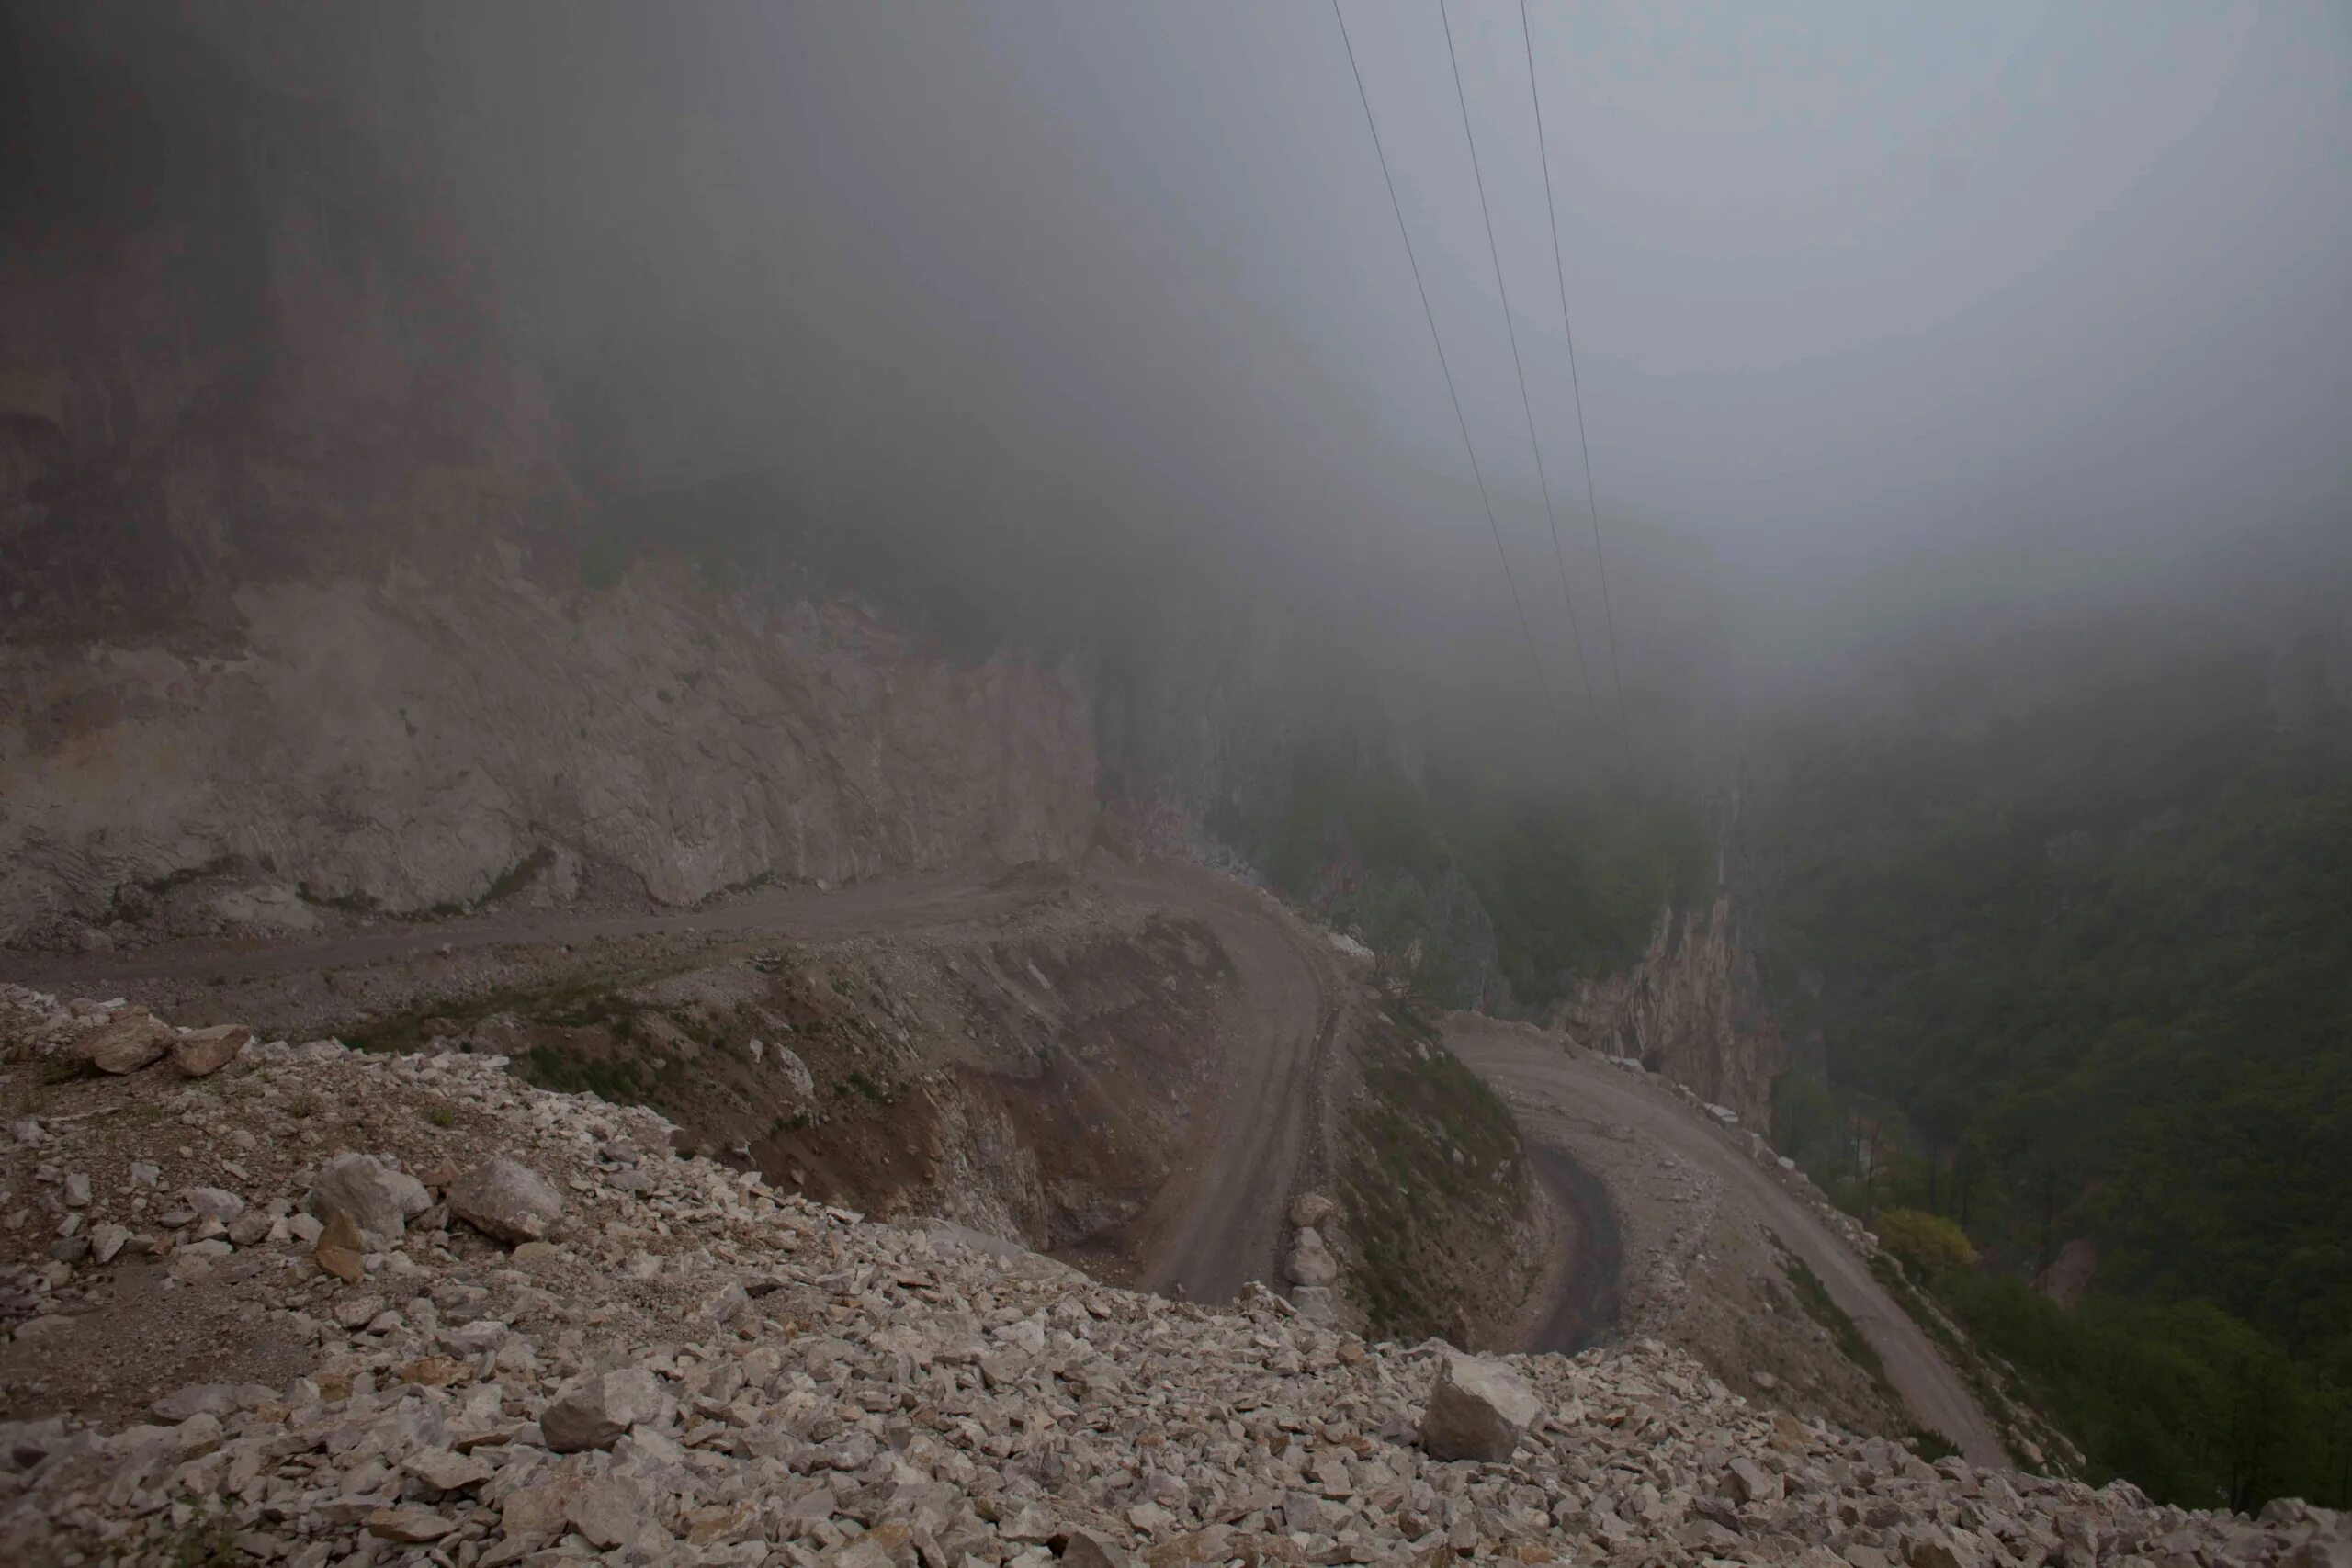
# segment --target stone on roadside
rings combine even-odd
[[[1294,1285],[1313,1287],[1329,1287],[1335,1283],[1339,1276],[1338,1261],[1316,1230],[1310,1227],[1299,1230],[1293,1248],[1285,1264],[1285,1273]]]
[[[1541,1413],[1542,1404],[1532,1388],[1510,1367],[1484,1359],[1449,1350],[1443,1355],[1420,1425],[1421,1446],[1433,1459],[1508,1461],[1522,1436]]]
[[[112,1262],[130,1238],[131,1232],[120,1225],[108,1223],[96,1225],[90,1232],[91,1259],[101,1265]]]
[[[802,1058],[793,1050],[781,1046],[775,1048],[776,1074],[782,1077],[786,1087],[796,1102],[806,1102],[814,1099],[815,1084],[813,1075]]]
[[[179,1424],[201,1413],[223,1418],[234,1413],[239,1406],[234,1389],[225,1383],[186,1386],[153,1402],[149,1409],[159,1420]]]
[[[185,1190],[182,1196],[187,1206],[199,1215],[226,1224],[234,1221],[245,1213],[246,1205],[241,1197],[225,1190],[214,1187],[196,1187]]]
[[[175,1035],[171,1028],[142,1008],[126,1008],[111,1021],[84,1036],[75,1047],[79,1055],[104,1073],[119,1075],[138,1071],[156,1062],[167,1053]]]
[[[490,1236],[511,1245],[543,1240],[563,1214],[563,1200],[547,1181],[520,1163],[500,1156],[461,1176],[448,1190],[449,1212]]]
[[[333,1312],[334,1319],[341,1328],[356,1332],[368,1326],[377,1315],[387,1309],[382,1296],[369,1294],[349,1298],[336,1303]]]
[[[191,1077],[205,1077],[218,1071],[235,1059],[251,1041],[254,1033],[247,1025],[227,1024],[192,1031],[173,1039],[168,1046],[173,1064],[183,1075]]]
[[[623,1476],[608,1475],[585,1482],[570,1495],[566,1510],[567,1522],[592,1545],[606,1551],[619,1548],[638,1536],[649,1515],[648,1501],[638,1484]]]
[[[401,1469],[431,1490],[441,1493],[466,1491],[488,1481],[496,1473],[496,1467],[484,1459],[443,1449],[430,1449],[413,1454],[401,1461]]]
[[[1778,1501],[1782,1494],[1782,1483],[1780,1478],[1765,1469],[1754,1460],[1742,1456],[1732,1460],[1726,1470],[1722,1485],[1723,1493],[1736,1504],[1745,1505]]]
[[[1336,1224],[1341,1218],[1341,1210],[1336,1201],[1325,1195],[1311,1192],[1301,1194],[1292,1200],[1288,1213],[1290,1224],[1297,1229],[1326,1229]]]
[[[1336,1327],[1340,1320],[1337,1292],[1331,1287],[1298,1285],[1291,1291],[1291,1301],[1303,1319],[1325,1327]]]

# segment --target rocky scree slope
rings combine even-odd
[[[775,1192],[755,1175],[668,1155],[659,1117],[520,1086],[492,1057],[356,1055],[330,1042],[172,1049],[185,1036],[129,1009],[56,1000],[12,987],[0,999],[13,1117],[5,1151],[6,1423],[0,1426],[0,1552],[23,1562],[254,1561],[492,1564],[593,1559],[676,1563],[1321,1562],[1455,1560],[1791,1562],[1852,1568],[2347,1562],[2352,1543],[2341,1517],[2280,1503],[2257,1521],[2152,1506],[2135,1492],[1979,1471],[1751,1409],[1689,1360],[1649,1341],[1578,1357],[1465,1360],[1437,1346],[1372,1345],[1306,1323],[1269,1295],[1218,1312],[1103,1287],[1023,1250],[951,1227],[890,1227]],[[337,1149],[317,1129],[326,1106],[348,1114],[369,1146]]]
[[[404,1016],[359,1025],[370,1048],[458,1050],[507,1057],[530,1082],[655,1108],[695,1147],[753,1165],[792,1191],[886,1215],[939,1214],[1046,1251],[1083,1243],[1134,1215],[1165,1180],[1208,1112],[1218,1030],[1238,1000],[1224,952],[1197,923],[1068,890],[1019,915],[914,937],[774,946],[685,964],[678,958],[475,997],[435,1000]]]

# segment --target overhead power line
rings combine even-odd
[[[1548,475],[1532,412],[1493,223],[1483,178],[1483,171],[1467,110],[1448,7],[1440,0],[1440,8],[1460,111],[1479,200],[1530,442],[1534,459],[1555,553],[1577,665],[1587,696],[1589,713],[1599,722],[1600,708],[1585,658],[1559,533],[1556,511],[1548,484]]]
[[[1554,254],[1560,303],[1582,459],[1587,483],[1596,562],[1620,726],[1621,744],[1630,747],[1630,735],[1601,537],[1601,528],[1585,421],[1570,314],[1565,290],[1565,272],[1554,190],[1548,165],[1548,143],[1544,131],[1527,2],[1521,0],[1522,30]]]
[[[1540,653],[1517,588],[1491,500],[1430,303],[1351,40],[1339,0],[1331,0],[1333,9],[1394,211],[1458,426],[1494,541],[1518,623],[1528,650],[1541,692],[1564,750],[1567,750],[1567,733],[1552,693]]]

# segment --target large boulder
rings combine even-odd
[[[540,1427],[548,1448],[559,1453],[608,1448],[637,1423],[659,1421],[665,1405],[657,1379],[643,1367],[584,1375],[567,1382],[540,1415]]]
[[[430,1208],[431,1199],[421,1182],[366,1154],[344,1153],[330,1160],[315,1179],[305,1203],[310,1213],[327,1221],[337,1211],[347,1214],[360,1230],[391,1241],[404,1235],[406,1221]]]
[[[1420,1427],[1421,1447],[1434,1459],[1508,1461],[1524,1433],[1542,1412],[1542,1402],[1532,1388],[1514,1371],[1500,1363],[1449,1350],[1443,1357]]]
[[[1337,1259],[1314,1228],[1305,1228],[1297,1232],[1293,1249],[1285,1263],[1286,1276],[1295,1286],[1329,1287],[1336,1281],[1340,1272]]]
[[[142,1008],[127,1008],[108,1021],[82,1037],[76,1047],[79,1054],[102,1072],[118,1075],[138,1071],[158,1061],[168,1052],[175,1038],[174,1030]]]
[[[1341,1218],[1340,1207],[1336,1201],[1325,1195],[1309,1192],[1294,1197],[1287,1213],[1291,1224],[1296,1228],[1329,1229]]]
[[[209,1076],[232,1061],[252,1040],[252,1029],[243,1024],[228,1024],[193,1031],[172,1039],[169,1049],[173,1063],[183,1075],[191,1077]]]
[[[526,1167],[501,1156],[464,1174],[448,1189],[449,1212],[485,1234],[513,1246],[543,1239],[561,1218],[564,1207],[561,1197],[551,1185]]]

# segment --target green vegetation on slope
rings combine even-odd
[[[2274,735],[2265,720],[2258,671],[2213,660],[2077,688],[1947,732],[1812,732],[1792,738],[1765,842],[1771,974],[1789,1021],[1818,1036],[1827,1071],[1783,1084],[1781,1139],[1835,1195],[1860,1212],[1902,1204],[1957,1220],[1985,1255],[1984,1268],[1938,1270],[1932,1288],[1990,1348],[2018,1368],[2103,1474],[2125,1474],[2165,1500],[2244,1506],[2281,1492],[2352,1501],[2352,769],[2317,740]],[[2096,1245],[2092,1295],[2070,1314],[2026,1285],[2075,1239]]]
[[[1611,973],[1639,956],[1663,908],[1700,903],[1712,893],[1713,855],[1705,823],[1696,807],[1673,796],[1585,789],[1547,800],[1452,780],[1423,789],[1392,776],[1366,776],[1330,767],[1308,767],[1272,833],[1261,861],[1275,887],[1388,953],[1421,945],[1421,983],[1437,1001],[1455,1008],[1501,1000],[1500,977],[1518,1006],[1538,1009],[1570,993],[1577,981]]]
[[[1362,1263],[1350,1281],[1376,1337],[1409,1341],[1438,1335],[1466,1344],[1465,1299],[1489,1309],[1512,1306],[1535,1270],[1522,1236],[1530,1212],[1531,1178],[1518,1132],[1508,1109],[1487,1085],[1440,1043],[1432,1025],[1401,1004],[1384,1021],[1368,1022],[1362,1034],[1363,1093],[1351,1112],[1339,1180],[1348,1232]]]

